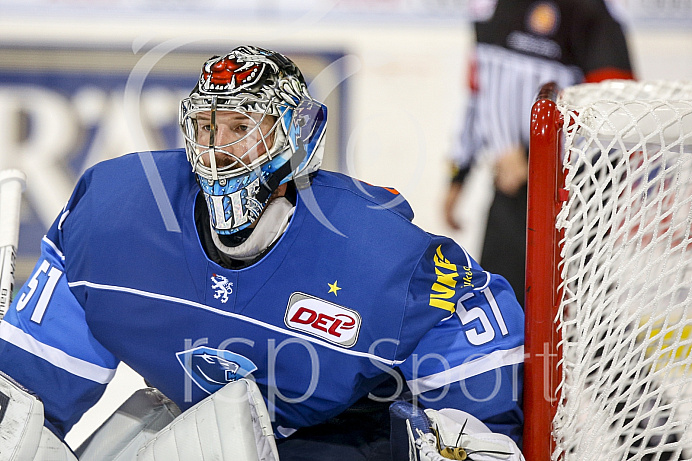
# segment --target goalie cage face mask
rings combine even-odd
[[[215,56],[204,63],[198,83],[189,96],[181,101],[179,121],[184,136],[187,158],[205,197],[210,215],[212,228],[219,234],[231,234],[250,226],[259,218],[273,192],[282,184],[318,170],[322,160],[328,108],[310,96],[301,72],[293,62],[281,54],[252,46],[240,46],[223,57]]]

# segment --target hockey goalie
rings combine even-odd
[[[454,240],[427,232],[412,223],[413,209],[395,188],[373,186],[349,176],[320,169],[327,132],[327,107],[312,97],[298,67],[283,54],[252,46],[241,46],[205,62],[192,92],[180,102],[179,120],[186,148],[133,153],[100,163],[87,170],[41,242],[41,254],[27,282],[18,291],[0,326],[0,369],[1,373],[0,459],[179,459],[348,460],[435,459],[447,448],[478,452],[469,459],[512,459],[512,450],[521,445],[524,314],[505,278],[486,271]],[[82,447],[67,447],[62,440],[83,413],[97,402],[121,361],[142,376],[153,388],[134,396]],[[413,425],[388,407],[396,400],[427,411],[429,426]]]

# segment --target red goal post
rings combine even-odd
[[[553,322],[557,295],[554,289],[559,278],[557,270],[558,238],[554,223],[559,209],[557,193],[560,187],[559,140],[561,129],[561,118],[555,102],[559,88],[553,82],[542,86],[531,114],[531,134],[529,152],[529,170],[530,174],[528,188],[526,285],[525,302],[526,306],[525,375],[523,398],[525,418],[523,451],[527,460],[548,460],[552,451],[551,424],[555,410],[554,392],[557,386],[552,382],[554,374],[549,371],[556,368],[558,333]]]
[[[692,460],[692,82],[640,82],[615,80],[560,89],[553,84],[543,86],[532,110],[529,164],[526,283],[526,352],[524,398],[524,455],[529,461],[566,460]]]

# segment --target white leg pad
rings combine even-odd
[[[75,457],[66,445],[44,426],[44,414],[42,402],[28,391],[5,375],[0,373],[0,461],[23,461],[27,460],[42,461],[46,460],[59,461],[77,461]]]
[[[278,461],[278,455],[270,420],[266,406],[259,390],[253,381],[242,379],[229,384],[189,409],[162,430],[137,453],[137,461],[196,461],[221,460],[244,461]]]
[[[138,450],[147,442],[153,438],[158,432],[172,422],[176,416],[180,415],[180,411],[176,405],[155,388],[146,388],[138,390],[123,403],[75,452],[81,461],[134,460]]]
[[[45,427],[43,426],[39,445],[34,461],[77,461],[77,459],[71,450],[58,437]]]

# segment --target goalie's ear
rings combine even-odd
[[[0,371],[0,451],[3,460],[14,461],[33,460],[78,461],[67,445],[48,429],[44,425],[44,417],[43,404],[36,396],[6,375]]]

